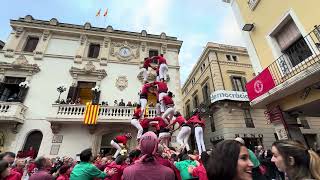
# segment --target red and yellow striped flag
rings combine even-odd
[[[84,124],[93,125],[97,123],[98,115],[100,106],[98,105],[93,105],[90,103],[89,102],[86,106],[85,114],[84,119]]]

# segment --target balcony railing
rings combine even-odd
[[[25,118],[25,113],[27,109],[28,108],[21,103],[19,102],[0,102],[0,122],[16,122],[23,123]]]
[[[60,104],[54,104],[52,113],[53,112],[48,119],[50,121],[81,121],[83,120],[86,107],[85,105],[80,105]],[[100,106],[99,112],[98,115],[98,123],[101,122],[130,122],[131,119],[134,112],[135,107],[110,106]],[[148,118],[149,117],[154,117],[156,116],[156,112],[155,108],[149,108]]]
[[[311,66],[316,65],[320,68],[319,64],[320,36],[320,26],[316,26],[316,28],[303,38],[301,39],[290,47],[290,51],[282,55],[268,67],[268,68],[272,75],[276,85],[282,84],[284,82],[303,71]]]
[[[274,82],[275,86],[274,88],[286,82],[294,77],[295,81],[299,81],[305,78],[309,75],[320,70],[320,56],[319,58],[320,52],[320,26],[316,26],[312,31],[289,47],[282,55],[271,64],[267,68],[271,75]],[[251,79],[252,83],[259,75],[252,80]],[[303,72],[305,74],[300,74]]]

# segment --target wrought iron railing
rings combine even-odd
[[[275,85],[277,86],[285,82],[291,78],[297,75],[308,68],[312,67],[316,70],[320,70],[320,30],[320,26],[316,26],[313,30],[304,37],[303,37],[296,42],[284,51],[282,55],[271,64],[267,67],[272,75]],[[312,71],[308,73],[312,73]]]

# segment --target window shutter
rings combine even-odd
[[[236,86],[234,80],[234,76],[230,76],[230,80],[232,85],[232,89],[233,91],[237,91]]]
[[[246,91],[247,91],[246,88],[246,84],[247,82],[245,77],[242,77],[242,82],[243,90]]]
[[[0,83],[0,97],[1,97],[4,91],[5,87],[5,83]]]
[[[29,88],[20,88],[20,90],[18,96],[19,102],[23,103],[25,99],[28,92]]]
[[[276,39],[282,51],[286,50],[286,49],[296,41],[302,36],[298,28],[292,19],[290,22],[289,22],[281,28],[281,29],[275,36]]]
[[[71,86],[69,88],[67,99],[71,98],[72,101],[75,102],[76,98],[77,87]]]

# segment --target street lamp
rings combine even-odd
[[[57,90],[59,93],[58,100],[57,98],[56,103],[60,103],[60,97],[62,93],[66,91],[66,87],[62,86],[59,86],[57,89]]]

